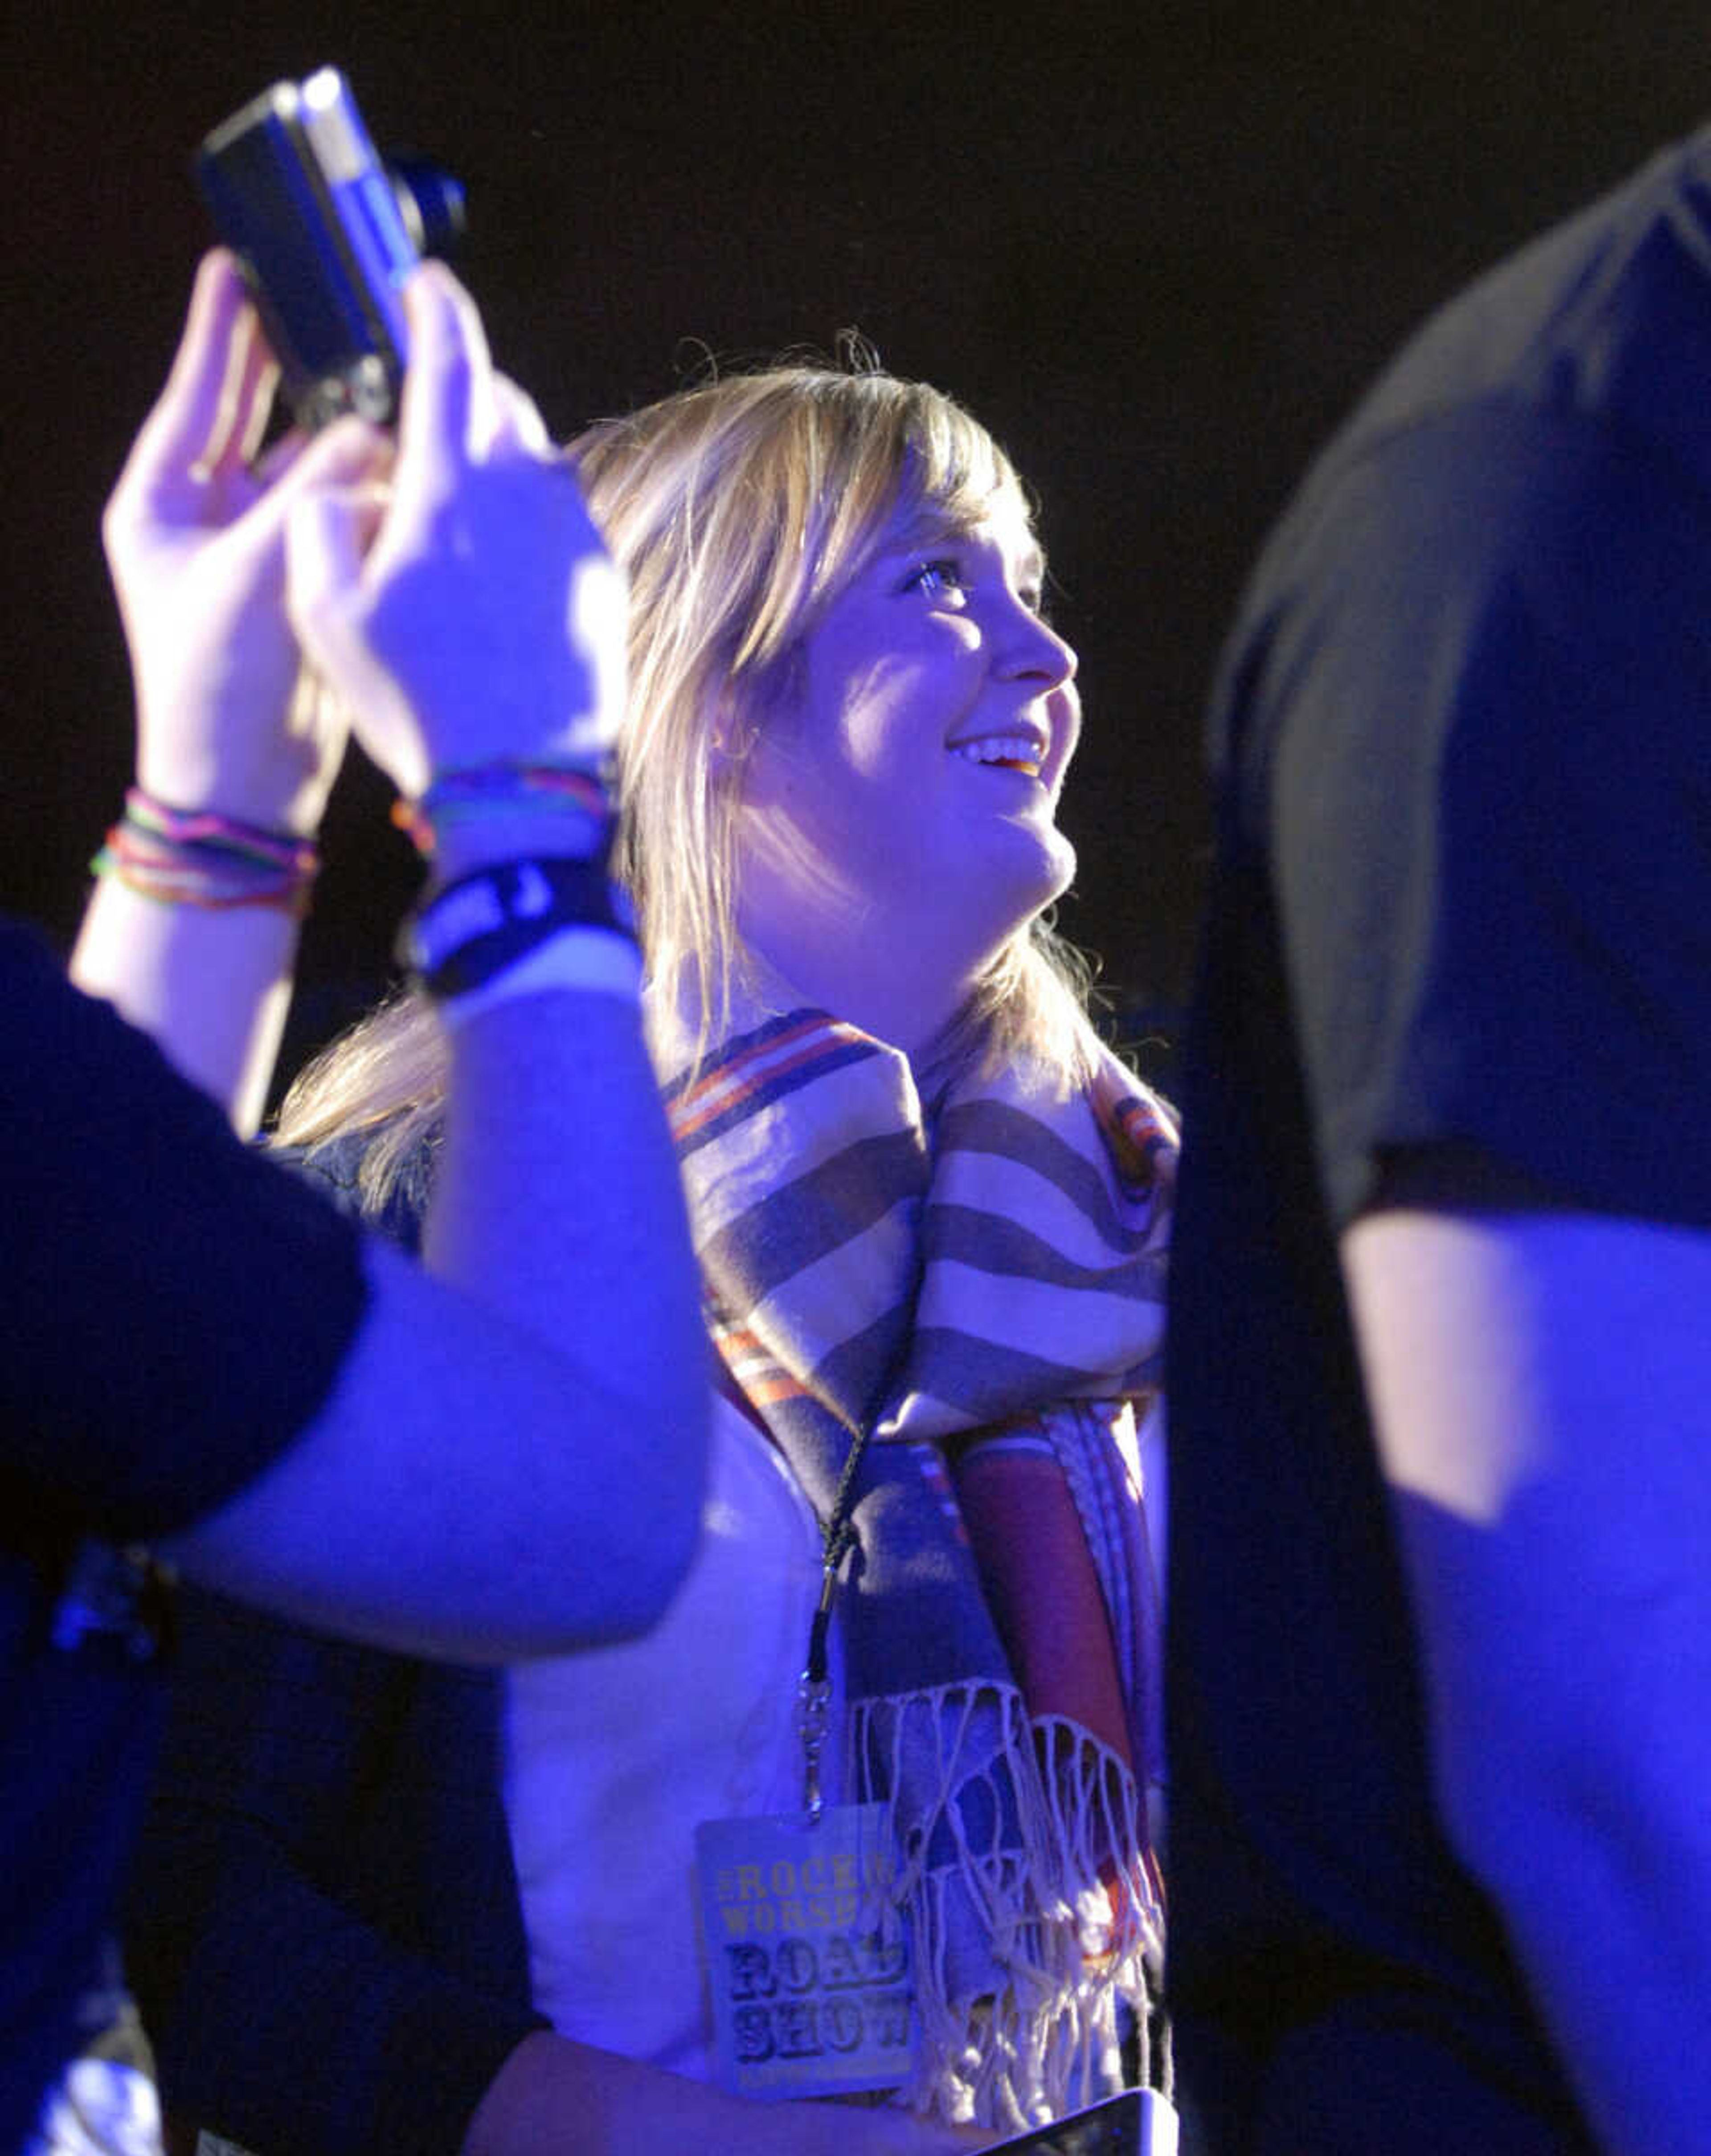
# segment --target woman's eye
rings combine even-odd
[[[907,588],[933,592],[962,591],[965,583],[958,563],[952,557],[935,557],[922,563],[910,574]]]

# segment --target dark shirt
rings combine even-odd
[[[1440,1154],[1476,1189],[1662,1221],[1711,1226],[1711,141],[1702,137],[1505,265],[1426,326],[1313,470],[1261,561],[1226,654],[1212,718],[1218,841],[1184,1084],[1185,1149],[1173,1261],[1171,1547],[1172,1977],[1183,2074],[1219,2151],[1580,2148],[1585,2134],[1487,1902],[1451,1856],[1433,1817],[1414,1641],[1364,1408],[1337,1258],[1337,1236],[1396,1169]]]
[[[32,935],[0,921],[0,991],[7,1014],[8,1053],[0,1064],[0,1178],[3,1178],[7,1353],[0,1361],[0,2150],[19,2145],[49,2083],[75,2046],[80,1999],[103,1988],[102,1949],[117,1877],[145,1783],[159,1708],[158,1624],[126,1603],[109,1624],[90,1620],[90,1584],[112,1573],[110,1550],[187,1528],[244,1486],[321,1406],[367,1300],[357,1235],[347,1223],[236,1141],[213,1104],[172,1072],[150,1042],[102,1005],[75,992]]]
[[[167,2118],[181,2131],[199,2124],[269,2156],[311,2148],[317,2156],[455,2156],[476,2106],[516,2045],[547,2023],[532,2008],[527,1940],[501,1792],[502,1683],[496,1671],[418,1661],[301,1630],[210,1594],[185,1594],[171,1715],[125,1902],[126,1963],[154,2044]],[[354,1215],[363,1210],[357,1178],[372,1134],[362,1132],[287,1159],[333,1203]],[[431,1177],[432,1146],[418,1148],[370,1225],[411,1250],[417,1246]]]

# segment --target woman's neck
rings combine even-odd
[[[929,1055],[966,1004],[990,953],[956,964],[918,941],[907,942],[852,926],[837,950],[828,950],[820,940],[784,933],[747,937],[748,948],[797,1004],[820,1008],[914,1058]]]

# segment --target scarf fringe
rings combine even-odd
[[[1124,2008],[1140,2044],[1139,2080],[1148,2081],[1148,1999],[1161,1972],[1164,1913],[1148,1861],[1143,1804],[1127,1763],[1077,1725],[1057,1717],[1031,1718],[1015,1689],[984,1681],[858,1702],[849,1709],[852,1753],[862,1790],[888,1803],[898,1864],[891,1899],[911,1928],[921,2038],[914,2072],[898,2098],[919,2114],[1012,2133],[1044,2124],[1123,2087]]]

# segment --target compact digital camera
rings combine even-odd
[[[196,177],[220,236],[239,255],[280,369],[285,394],[299,424],[311,430],[349,411],[383,424],[393,416],[407,355],[407,335],[398,286],[424,254],[442,252],[463,228],[463,191],[451,177],[421,161],[384,162],[378,155],[342,74],[329,66],[301,81],[276,83],[206,136],[195,160]]]

